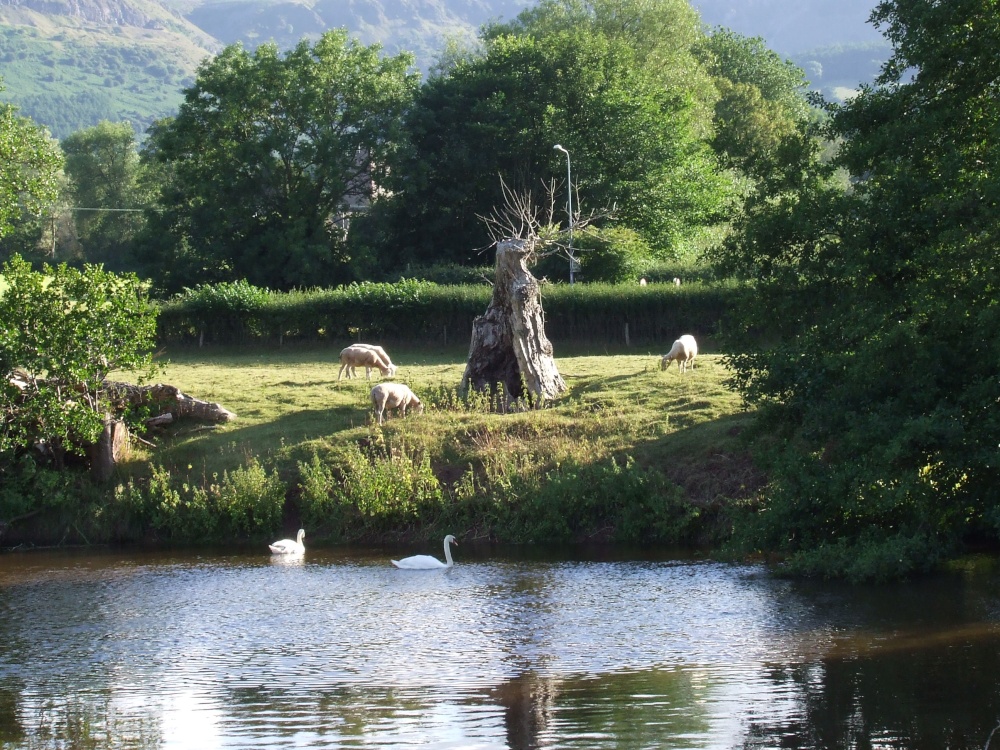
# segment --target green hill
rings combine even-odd
[[[141,134],[154,119],[175,113],[182,97],[181,89],[193,82],[196,65],[222,47],[217,41],[181,17],[154,2],[135,0],[128,2],[36,2],[29,0],[15,5],[0,5],[0,70],[5,90],[0,96],[20,106],[22,113],[47,126],[55,137],[62,138],[79,129],[96,124],[102,119],[131,121]]]

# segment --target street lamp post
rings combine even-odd
[[[574,284],[574,269],[575,261],[572,250],[573,226],[571,166],[570,155],[569,151],[559,144],[555,144],[554,149],[565,153],[567,161],[567,207],[569,234],[568,250],[570,266],[570,283]]]

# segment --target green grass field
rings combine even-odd
[[[182,422],[150,438],[157,448],[139,447],[126,469],[139,473],[151,461],[196,484],[254,459],[289,475],[297,462],[316,456],[326,459],[350,445],[382,440],[429,452],[436,476],[447,486],[468,469],[506,464],[527,472],[543,472],[567,461],[583,465],[630,457],[641,466],[655,466],[684,488],[690,501],[706,505],[751,492],[756,476],[739,435],[747,420],[738,396],[723,385],[728,374],[718,353],[701,354],[693,371],[682,376],[675,365],[667,372],[659,370],[659,351],[602,353],[571,351],[555,358],[569,390],[547,409],[502,415],[458,403],[455,394],[464,369],[466,348],[434,351],[387,347],[398,369],[395,379],[408,384],[426,404],[425,412],[388,420],[380,432],[372,419],[369,391],[382,378],[374,371],[371,379],[337,380],[340,344],[328,347],[242,350],[198,349],[164,351],[165,368],[160,378],[195,398],[220,403],[238,416],[234,422],[213,428]]]

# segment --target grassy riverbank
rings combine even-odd
[[[723,386],[727,373],[717,353],[702,354],[693,373],[659,370],[659,352],[565,351],[556,360],[570,390],[549,409],[502,415],[489,412],[483,404],[461,402],[456,393],[464,367],[465,349],[390,349],[398,374],[425,401],[425,413],[387,421],[382,429],[372,423],[368,391],[375,381],[337,379],[339,346],[328,347],[239,350],[197,349],[166,351],[163,379],[196,398],[219,402],[238,415],[238,420],[215,429],[181,423],[151,438],[156,447],[137,447],[123,469],[128,476],[145,478],[155,466],[154,482],[134,480],[130,504],[143,504],[145,515],[160,518],[161,531],[174,538],[198,536],[195,520],[173,523],[163,517],[165,507],[189,515],[202,487],[202,505],[225,496],[225,481],[254,489],[277,477],[286,499],[280,508],[280,524],[286,531],[305,523],[313,541],[359,541],[386,537],[413,538],[440,534],[442,524],[454,533],[519,542],[553,534],[565,542],[592,539],[713,543],[724,534],[722,509],[733,499],[749,496],[759,481],[738,435],[745,423],[738,397]],[[251,537],[272,532],[260,507],[240,511],[239,533]],[[260,468],[255,478],[240,474],[249,464]]]

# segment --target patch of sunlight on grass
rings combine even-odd
[[[430,406],[424,414],[390,419],[380,432],[386,440],[401,441],[411,448],[430,451],[434,461],[461,467],[483,464],[492,455],[530,455],[539,467],[569,460],[587,463],[627,454],[653,465],[685,455],[685,445],[710,439],[716,449],[733,442],[740,410],[740,398],[723,386],[728,373],[719,354],[699,356],[694,371],[681,375],[675,366],[666,372],[659,369],[659,353],[629,353],[572,355],[555,359],[569,390],[553,404],[540,411],[503,415]],[[186,350],[170,353],[161,379],[197,399],[218,402],[238,415],[235,421],[209,430],[195,424],[178,424],[153,438],[160,446],[147,452],[146,459],[197,475],[212,475],[244,464],[251,455],[287,468],[315,453],[323,455],[354,442],[371,440],[380,430],[372,424],[369,392],[382,377],[337,380],[340,346],[264,350]],[[388,349],[398,368],[395,380],[407,383],[418,395],[458,388],[465,365],[465,348],[435,352]],[[725,425],[713,432],[716,422]]]

